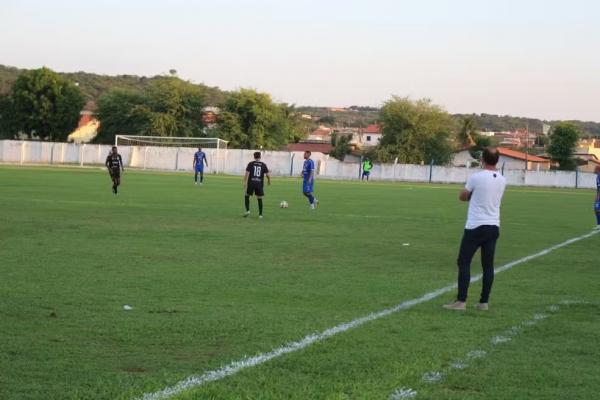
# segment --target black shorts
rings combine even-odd
[[[114,179],[120,178],[120,168],[113,168],[109,170],[111,177]]]
[[[263,185],[255,183],[250,183],[249,185],[248,183],[246,194],[249,196],[255,195],[259,197],[260,197],[264,196],[264,192]]]

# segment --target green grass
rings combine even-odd
[[[237,360],[276,348],[290,341],[416,297],[455,282],[455,262],[467,207],[456,200],[459,186],[318,181],[315,190],[322,203],[316,212],[309,212],[297,179],[277,179],[267,190],[264,221],[253,216],[242,219],[243,197],[240,177],[208,176],[203,187],[194,186],[190,175],[126,172],[119,196],[112,196],[108,174],[96,169],[24,168],[0,166],[0,399],[130,399]],[[452,299],[453,293],[373,322],[227,378],[181,394],[177,399],[385,399],[400,386],[419,391],[418,398],[445,399],[591,399],[600,391],[596,364],[600,356],[600,308],[593,304],[568,306],[502,345],[492,346],[489,338],[564,299],[599,302],[598,256],[599,234],[497,275],[489,312],[454,313],[443,310],[439,305]],[[497,266],[589,232],[593,226],[592,191],[510,188],[505,195]],[[450,371],[442,381],[432,386],[421,381],[424,372],[440,370],[475,347],[487,350],[489,356],[472,362],[467,369]],[[480,284],[472,285],[470,303],[476,302]],[[290,209],[278,209],[280,200],[288,200]],[[123,311],[124,304],[132,305],[133,311]],[[476,259],[472,271],[481,271]]]

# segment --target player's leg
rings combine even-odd
[[[200,182],[202,185],[203,181],[203,168],[201,168],[199,172],[200,174]]]
[[[196,185],[198,182],[198,172],[199,172],[197,168],[195,168],[194,173],[194,181]]]
[[[249,216],[250,212],[250,196],[252,196],[254,191],[253,187],[250,185],[248,185],[245,196],[244,200],[245,202],[245,212],[244,217],[245,217]]]
[[[262,218],[263,214],[263,203],[264,191],[264,187],[262,186],[257,186],[255,191],[257,199],[258,206],[259,212],[259,218]]]
[[[458,272],[458,288],[457,301],[461,302],[465,302],[467,298],[467,295],[470,282],[470,268],[472,259],[479,246],[477,238],[478,233],[478,229],[465,229],[461,242],[458,259],[457,258]]]
[[[600,230],[600,201],[596,201],[594,206],[597,222],[597,228],[599,228]]]
[[[490,294],[494,279],[494,259],[497,240],[499,236],[499,228],[496,226],[485,226],[484,234],[485,238],[481,245],[481,261],[483,270],[482,285],[482,290],[480,299],[480,303],[484,304],[488,303]]]

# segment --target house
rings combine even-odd
[[[576,154],[590,154],[595,155],[596,159],[600,159],[600,139],[593,138],[595,139],[584,139],[579,141],[577,147],[575,151]]]
[[[204,125],[209,126],[214,125],[217,121],[218,115],[220,112],[220,108],[216,107],[207,106],[202,109],[202,121]]]
[[[367,147],[374,146],[378,145],[380,141],[382,136],[381,127],[379,124],[372,124],[367,126],[367,127],[362,133],[361,144]]]
[[[497,165],[498,168],[507,169],[547,170],[550,170],[551,162],[550,160],[533,155],[503,147],[497,147],[500,154],[499,161]]]
[[[307,139],[309,141],[315,141],[319,142],[330,143],[331,141],[331,135],[333,131],[333,129],[328,127],[320,126],[319,128],[310,133]]]
[[[593,173],[596,167],[596,166],[600,165],[600,161],[595,154],[583,153],[574,153],[573,155],[577,162],[579,171],[584,172],[589,172]]]
[[[475,162],[478,163],[478,160],[474,159],[471,155],[468,149],[464,149],[455,153],[452,161],[452,165],[456,167],[470,167],[474,161]]]
[[[100,123],[95,117],[94,112],[96,108],[96,104],[92,101],[88,101],[80,113],[80,117],[77,128],[72,133],[68,135],[67,140],[68,142],[81,143],[87,143],[92,141],[97,136]]]

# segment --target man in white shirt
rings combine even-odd
[[[500,216],[500,206],[506,183],[505,178],[495,169],[499,158],[499,151],[494,148],[485,148],[482,155],[483,170],[473,174],[468,178],[465,187],[461,191],[459,197],[461,201],[469,202],[468,215],[457,262],[458,266],[458,294],[455,302],[445,305],[444,308],[454,310],[466,310],[466,302],[470,279],[470,267],[472,259],[478,248],[481,248],[481,261],[483,269],[482,288],[480,300],[476,307],[480,310],[487,310],[490,293],[494,278],[494,255],[497,240],[499,236]]]

